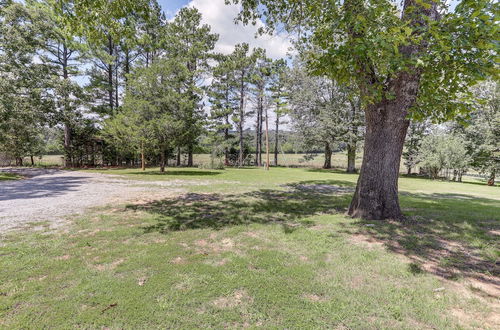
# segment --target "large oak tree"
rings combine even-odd
[[[448,120],[460,113],[467,112],[470,86],[496,72],[495,62],[499,45],[493,42],[498,32],[497,17],[499,2],[492,0],[462,0],[452,11],[447,8],[446,1],[434,0],[407,0],[401,1],[375,0],[228,0],[226,2],[241,3],[242,9],[238,18],[245,23],[251,23],[263,17],[269,31],[284,27],[290,31],[299,30],[300,42],[312,45],[314,50],[309,58],[309,64],[319,74],[328,74],[341,83],[355,82],[360,91],[365,111],[366,129],[364,156],[357,188],[349,209],[349,215],[370,219],[403,218],[398,199],[398,179],[402,150],[410,118],[442,120]]]

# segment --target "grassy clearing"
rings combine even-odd
[[[0,181],[15,180],[21,179],[22,177],[18,175],[11,173],[0,172]]]
[[[410,218],[407,224],[367,222],[347,218],[343,215],[358,177],[332,171],[297,169],[274,169],[270,172],[254,169],[214,171],[194,169],[170,169],[165,175],[152,168],[145,173],[133,169],[103,171],[138,180],[173,180],[184,182],[187,193],[173,198],[98,209],[83,217],[76,218],[72,227],[60,232],[19,232],[3,235],[0,248],[0,327],[9,328],[35,327],[130,328],[258,327],[271,328],[390,328],[399,329],[430,328],[498,328],[498,296],[495,287],[499,282],[500,188],[469,183],[432,182],[424,179],[402,178],[400,184],[402,206]]]
[[[40,157],[35,157],[34,160],[35,166],[43,167],[62,166],[63,166],[63,159],[64,159],[63,155],[44,155]],[[23,163],[28,166],[31,165],[31,161],[30,157],[26,157],[23,159]]]

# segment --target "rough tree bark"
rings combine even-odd
[[[488,181],[488,186],[494,186],[495,184],[496,175],[496,171],[494,170],[493,169],[490,175],[490,177]]]
[[[356,190],[348,212],[350,216],[368,219],[403,219],[398,197],[398,180],[401,157],[409,121],[406,117],[409,107],[413,104],[418,84],[407,74],[403,74],[395,87],[395,92],[400,95],[393,100],[385,100],[379,103],[368,106],[366,113],[366,128],[364,156]]]
[[[165,149],[162,149],[160,153],[160,172],[163,173],[165,172],[166,162],[166,153]]]
[[[332,156],[332,152],[331,148],[330,143],[326,142],[325,145],[325,159],[323,167],[323,169],[331,169],[332,167],[331,162]]]
[[[410,67],[400,72],[386,84],[386,89],[394,95],[389,99],[385,97],[379,102],[367,106],[365,113],[366,129],[364,156],[356,190],[348,211],[349,216],[375,220],[388,219],[404,220],[399,203],[398,192],[398,179],[403,146],[409,124],[407,117],[409,109],[413,106],[417,98],[421,74],[419,69]],[[410,26],[422,28],[426,26],[429,19],[434,20],[438,19],[437,2],[430,2],[425,6],[416,0],[405,0],[402,19],[408,21]],[[400,46],[400,53],[409,58],[425,50],[425,40],[421,44]],[[370,81],[368,75],[366,83]]]
[[[187,167],[192,167],[194,166],[193,157],[193,145],[191,144],[189,144],[188,149],[188,156]]]
[[[348,164],[347,167],[347,173],[356,173],[355,163],[356,155],[356,145],[348,144],[347,147]]]

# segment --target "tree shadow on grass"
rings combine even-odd
[[[425,181],[432,183],[432,182],[447,183],[453,183],[463,185],[470,185],[487,186],[487,181],[489,180],[483,179],[479,179],[479,180],[475,182],[471,181],[465,181],[460,182],[456,181],[451,181],[445,178],[433,179],[432,179],[425,175],[421,175],[411,174],[412,175],[405,174],[401,174],[399,178],[414,179]],[[465,180],[470,177],[464,177],[464,180]],[[490,188],[498,187],[498,186],[494,186]]]
[[[345,211],[353,192],[352,183],[342,181],[328,180],[326,181],[306,181],[294,184],[283,186],[283,190],[276,190],[264,189],[248,193],[227,195],[215,194],[203,194],[189,193],[179,197],[156,201],[143,205],[137,205],[127,206],[131,209],[145,211],[157,215],[157,224],[144,228],[145,232],[157,231],[163,233],[182,230],[205,228],[219,229],[229,226],[254,223],[276,223],[299,222],[310,216],[321,213],[336,213]]]
[[[408,267],[411,273],[429,272],[445,278],[453,278],[466,277],[477,280],[491,288],[500,287],[500,273],[498,255],[500,224],[500,203],[496,200],[476,197],[460,194],[417,194],[401,193],[401,204],[408,217],[407,222],[351,220],[338,232],[361,237],[371,241],[382,242],[390,251],[407,256],[411,261]],[[299,224],[308,225],[307,218],[319,214],[336,214],[345,212],[351,199],[355,184],[349,181],[329,180],[310,180],[282,186],[283,190],[260,190],[248,193],[227,195],[215,194],[188,194],[143,205],[129,206],[130,209],[145,211],[156,215],[157,223],[144,228],[144,232],[154,232],[167,233],[175,231],[204,228],[219,229],[230,226],[254,223],[280,223],[286,226]],[[483,291],[485,295],[493,296],[492,291]]]
[[[483,293],[488,296],[494,296],[495,292],[500,293],[500,263],[499,259],[500,209],[500,202],[496,200],[451,193],[443,194],[419,194],[401,193],[401,204],[408,217],[406,222],[386,221],[371,221],[355,220],[354,225],[354,234],[366,238],[370,241],[382,242],[391,251],[407,256],[412,262],[409,266],[410,271],[415,274],[426,271],[448,279],[454,279],[465,277],[481,282],[486,289]]]

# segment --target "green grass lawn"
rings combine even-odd
[[[17,180],[22,178],[21,176],[11,173],[0,172],[0,181],[13,180]]]
[[[101,171],[143,181],[172,180],[186,192],[163,200],[111,206],[94,210],[85,216],[72,218],[72,225],[60,230],[11,232],[0,237],[0,328],[225,328],[260,327],[265,328],[412,329],[499,328],[498,309],[500,209],[500,188],[476,183],[454,183],[404,177],[400,180],[401,204],[408,218],[407,223],[359,221],[344,216],[358,176],[332,171],[280,168],[269,171],[251,168],[218,171],[194,169],[168,169],[164,175],[153,168],[144,173],[136,169]]]

